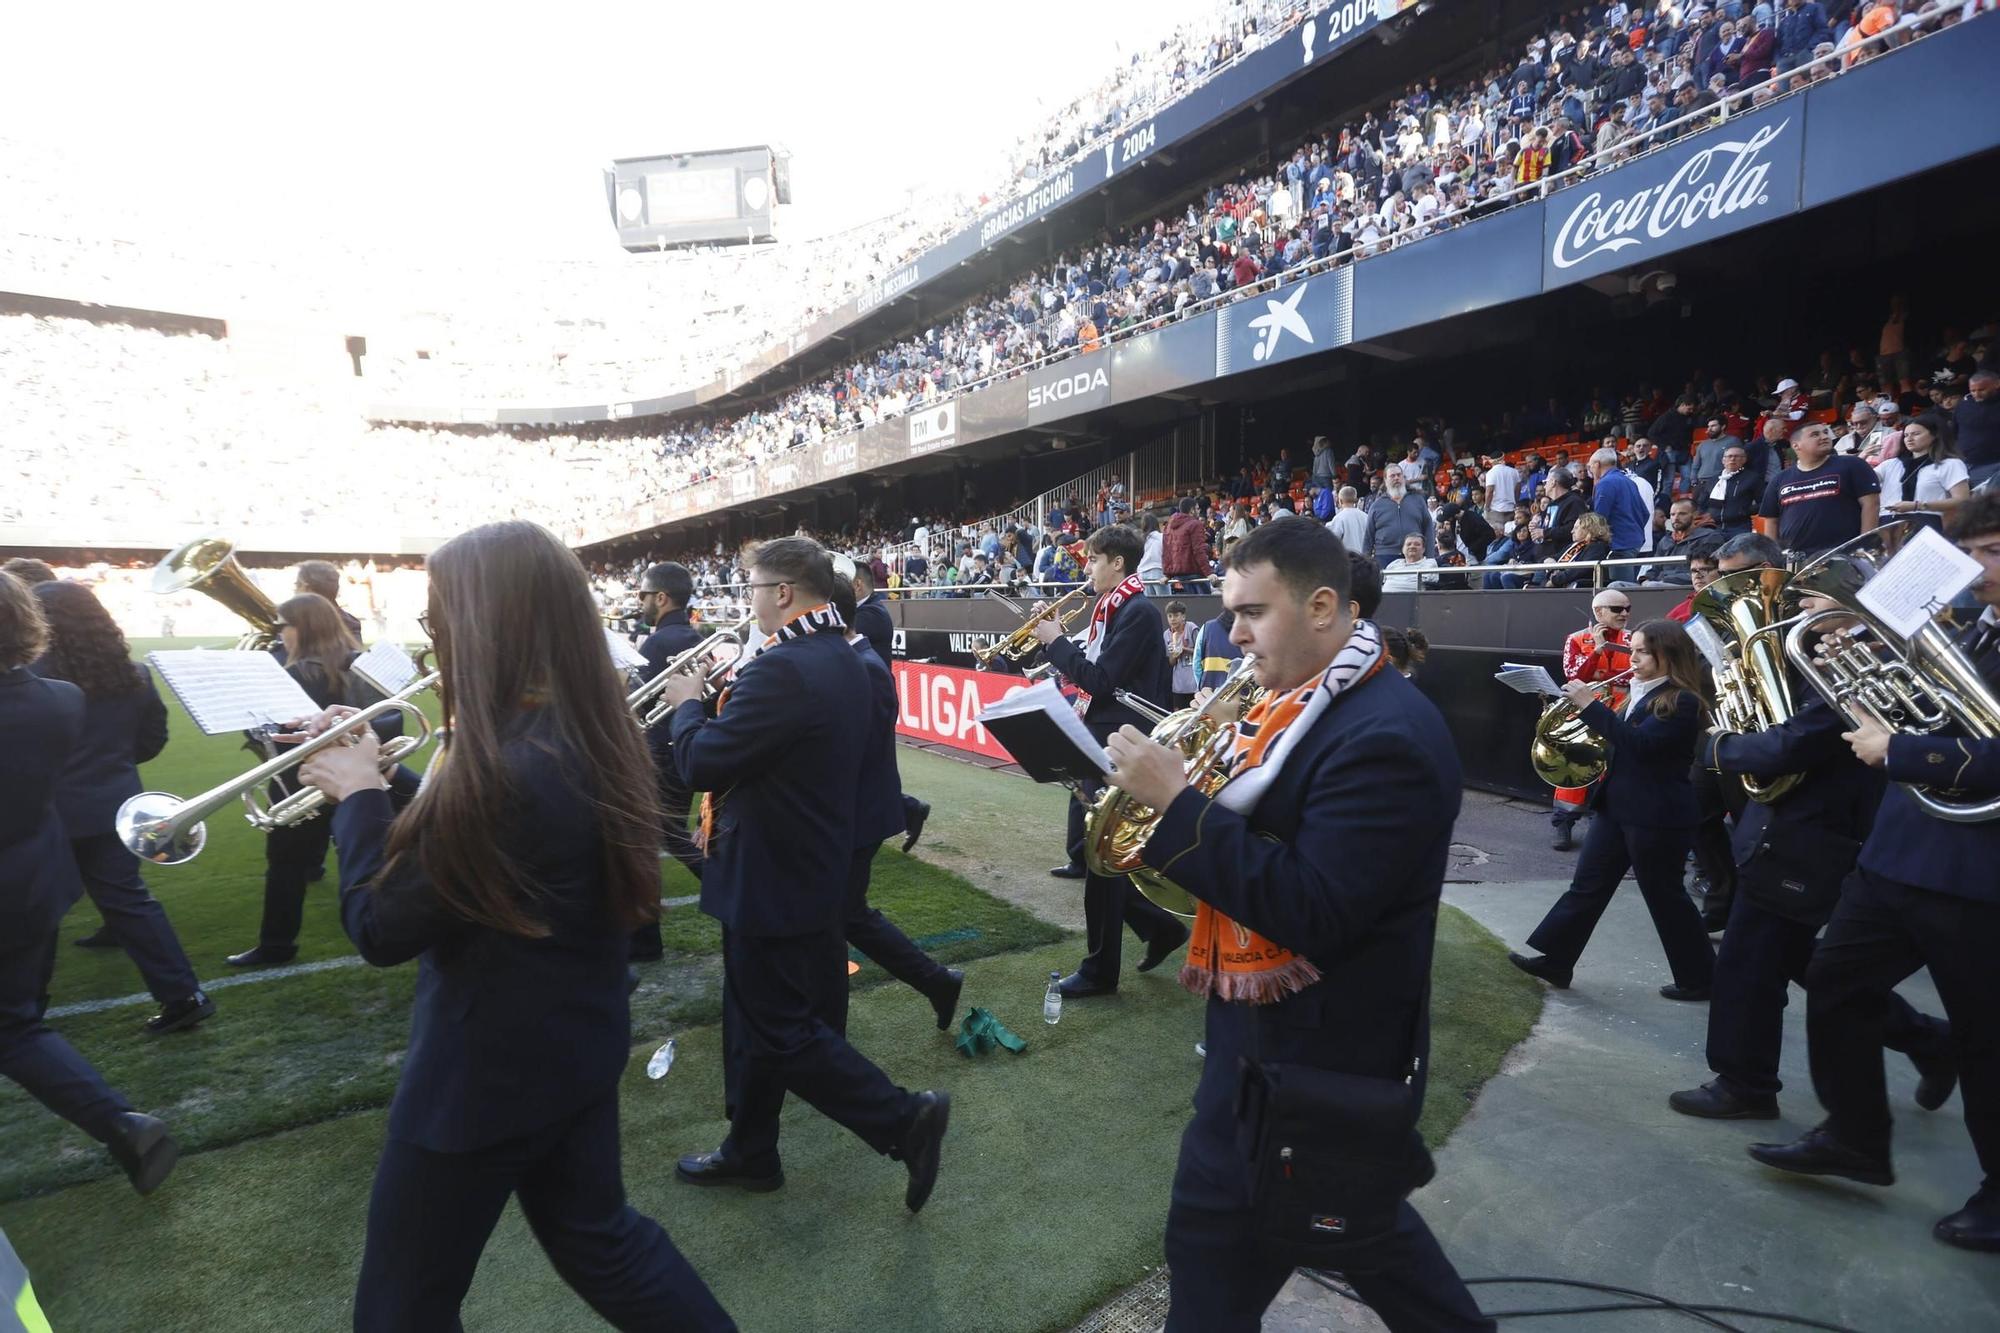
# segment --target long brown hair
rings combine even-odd
[[[276,607],[282,623],[298,631],[298,651],[289,657],[288,664],[315,663],[324,671],[336,696],[345,696],[348,684],[346,665],[352,655],[360,650],[360,645],[346,627],[332,603],[317,593],[304,593],[286,600]]]
[[[51,634],[40,674],[75,684],[89,698],[128,694],[142,687],[145,677],[131,658],[126,636],[88,587],[78,583],[49,582],[35,586],[34,593],[41,604]]]
[[[473,923],[527,938],[545,938],[550,929],[535,908],[539,889],[501,848],[510,786],[501,750],[529,709],[548,724],[547,747],[573,764],[577,782],[595,808],[603,850],[607,910],[622,929],[658,919],[660,814],[652,765],[607,651],[601,622],[581,562],[549,532],[523,520],[478,526],[444,544],[429,556],[429,620],[441,677],[439,691],[450,742],[413,803],[390,829],[389,861],[415,854],[446,908]]]
[[[1673,716],[1682,693],[1691,694],[1703,714],[1707,708],[1700,657],[1691,637],[1680,623],[1664,619],[1647,621],[1632,631],[1629,637],[1643,635],[1646,648],[1663,668],[1667,683],[1652,690],[1646,703],[1656,717],[1664,719]]]

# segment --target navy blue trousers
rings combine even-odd
[[[1602,914],[1628,870],[1634,875],[1666,955],[1676,984],[1707,989],[1713,979],[1714,955],[1698,913],[1684,890],[1683,873],[1692,830],[1627,827],[1601,811],[1591,821],[1580,851],[1572,883],[1529,938],[1529,944],[1566,968],[1575,966]]]
[[[867,897],[873,860],[881,845],[878,841],[855,851],[851,865],[844,926],[845,941],[898,980],[928,997],[946,985],[947,969],[924,953],[907,935],[869,904]]]
[[[607,1322],[620,1330],[733,1330],[735,1325],[657,1222],[628,1206],[623,1188],[616,1093],[533,1134],[472,1152],[440,1154],[391,1137],[385,1145],[374,1182],[354,1314],[356,1333],[428,1333],[463,1330],[458,1312],[488,1238],[510,1197],[518,1197],[524,1217],[558,1274]]]
[[[71,839],[71,848],[86,892],[101,915],[108,933],[124,948],[154,999],[165,1005],[188,998],[199,988],[196,973],[161,905],[149,892],[140,874],[138,858],[125,847],[114,832],[105,832]]]
[[[1180,922],[1134,889],[1126,876],[1106,877],[1089,870],[1084,881],[1087,954],[1077,970],[1091,985],[1117,987],[1121,975],[1123,930],[1128,925],[1143,942],[1174,934]],[[1083,804],[1072,794],[1070,805],[1068,852],[1072,864],[1087,865],[1084,850],[1087,823]]]
[[[49,1108],[101,1142],[109,1142],[114,1116],[134,1109],[86,1059],[44,1021],[57,944],[57,932],[53,926],[36,939],[0,938],[0,1076],[13,1081]]]

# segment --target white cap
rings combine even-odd
[[[1900,407],[1897,401],[1892,398],[1885,397],[1875,400],[1872,407],[1878,416],[1893,415],[1900,415]]]
[[[848,554],[835,552],[831,554],[831,563],[837,576],[852,581],[856,575],[856,563]]]
[[[1796,390],[1801,388],[1797,380],[1789,378],[1780,380],[1775,389],[1775,393],[1781,395],[1790,390]]]

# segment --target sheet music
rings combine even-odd
[[[1858,594],[1859,603],[1903,637],[1912,637],[1983,573],[1981,565],[1933,529],[1923,527],[1907,540],[1900,551],[1863,585]]]
[[[1699,616],[1691,616],[1685,627],[1691,640],[1713,670],[1722,671],[1728,662],[1727,651],[1720,637],[1711,625]]]
[[[321,711],[301,687],[269,653],[195,649],[152,651],[146,658],[205,735],[217,735],[310,717]]]
[[[983,723],[990,718],[1015,716],[1039,711],[1051,718],[1066,737],[1104,774],[1109,775],[1112,766],[1108,755],[1052,680],[1045,679],[1035,685],[1008,695],[984,709],[977,720]]]
[[[1503,662],[1503,670],[1494,673],[1494,679],[1522,693],[1550,696],[1559,696],[1562,692],[1545,667],[1538,665],[1527,665]]]
[[[621,671],[644,669],[647,664],[645,658],[629,640],[615,631],[607,627],[604,631],[607,645],[613,664]]]
[[[351,663],[349,669],[385,695],[398,694],[419,679],[415,663],[401,645],[383,639],[373,645]]]

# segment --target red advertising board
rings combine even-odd
[[[1010,762],[1012,756],[975,720],[985,707],[1027,686],[1021,676],[898,661],[893,664],[898,696],[896,727],[898,734]]]

